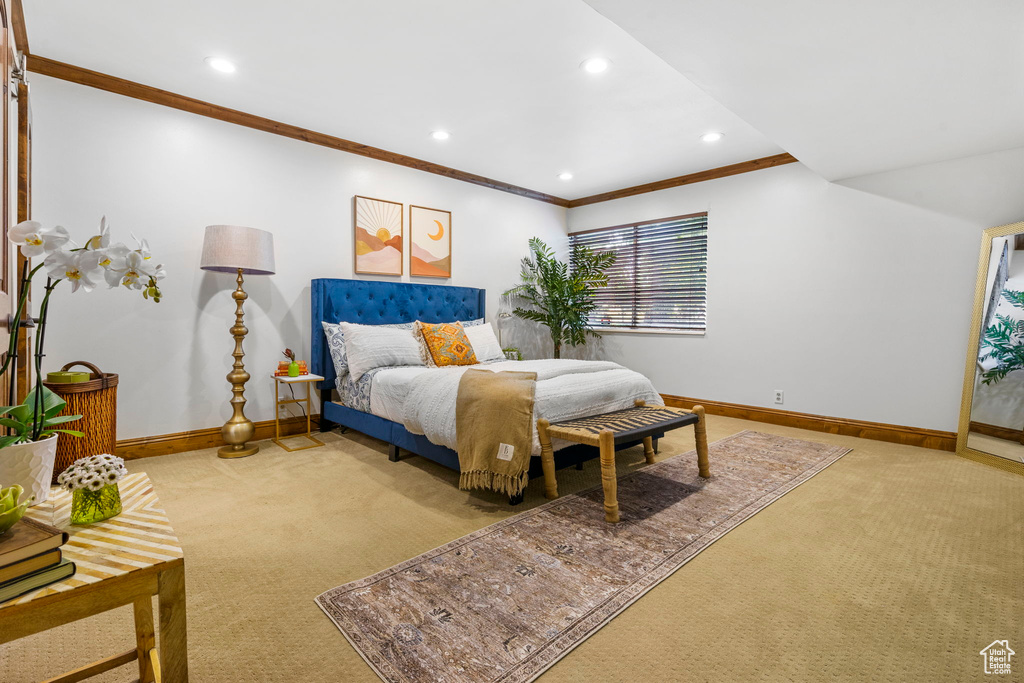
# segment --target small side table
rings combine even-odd
[[[311,404],[312,385],[317,382],[324,381],[324,377],[313,374],[308,374],[295,377],[281,376],[274,376],[275,384],[275,436],[272,441],[286,451],[291,452],[313,448],[324,445],[323,443],[311,435]],[[305,403],[306,425],[306,432],[289,437],[302,436],[313,443],[297,447],[291,447],[282,442],[280,431],[280,406],[300,403]],[[306,398],[280,400],[280,388],[282,384],[294,385],[299,384],[304,384],[306,388]]]

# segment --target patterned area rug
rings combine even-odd
[[[675,456],[619,479],[618,496],[622,520],[617,526],[605,523],[601,487],[562,497],[507,519],[369,577],[328,591],[315,600],[380,678],[391,683],[525,683],[532,681],[585,639],[716,540],[850,451],[846,448],[747,431],[710,445],[711,480],[698,477],[695,452]]]

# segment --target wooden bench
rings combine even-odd
[[[537,426],[545,484],[545,494],[548,499],[558,498],[554,459],[551,439],[556,438],[599,447],[606,522],[619,522],[615,460],[615,444],[642,439],[647,463],[653,465],[655,453],[652,439],[653,435],[690,425],[694,425],[699,475],[705,478],[710,478],[705,414],[704,407],[697,405],[691,410],[662,406],[647,406],[644,401],[637,400],[634,407],[609,413],[550,424],[546,419],[538,419]]]

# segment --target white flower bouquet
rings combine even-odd
[[[58,484],[67,490],[72,492],[83,489],[96,492],[107,486],[115,484],[128,473],[123,459],[109,454],[99,454],[87,458],[79,459],[58,476]]]

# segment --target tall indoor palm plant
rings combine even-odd
[[[552,249],[537,237],[529,240],[531,254],[522,260],[521,283],[504,293],[521,299],[524,305],[515,307],[514,316],[544,324],[548,328],[554,347],[554,357],[559,358],[563,344],[575,347],[586,343],[587,336],[600,337],[589,325],[589,316],[596,309],[595,295],[600,287],[607,285],[608,279],[607,270],[615,263],[615,254],[611,252],[597,252],[578,244],[573,247],[568,263],[559,260]]]

